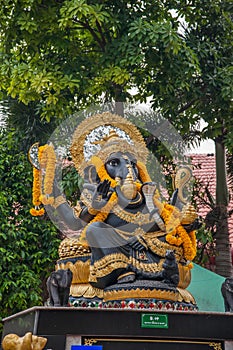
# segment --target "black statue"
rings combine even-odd
[[[221,290],[222,295],[224,299],[224,304],[226,313],[227,312],[233,312],[233,277],[228,277],[230,278],[226,278],[224,282],[222,283]]]
[[[145,163],[147,159],[148,153],[143,137],[135,126],[125,119],[110,113],[103,113],[89,118],[81,123],[74,133],[71,148],[72,159],[75,166],[84,179],[83,190],[80,199],[74,208],[70,206],[54,181],[53,193],[48,194],[43,192],[46,186],[42,189],[43,203],[48,211],[55,213],[55,217],[65,224],[73,233],[62,241],[59,248],[59,260],[56,265],[61,269],[70,267],[74,273],[72,284],[72,296],[92,298],[96,297],[104,299],[105,290],[115,286],[115,290],[127,290],[133,286],[138,291],[137,285],[143,285],[143,280],[149,281],[151,289],[155,288],[156,282],[159,289],[158,298],[170,298],[171,293],[176,293],[172,300],[180,299],[176,287],[186,288],[190,281],[190,275],[191,263],[196,254],[196,245],[195,230],[198,226],[197,216],[193,207],[187,203],[183,190],[186,182],[190,179],[190,172],[187,167],[176,177],[175,192],[170,203],[162,201],[155,184],[149,176]],[[89,147],[84,145],[89,135],[97,129],[97,141],[90,140]],[[50,289],[55,296],[54,304],[59,304],[56,287],[49,281]],[[98,148],[89,154],[85,155],[85,151],[90,150],[92,141]],[[104,136],[98,132],[99,125],[107,128]],[[42,185],[47,183],[46,168],[40,170],[45,177]],[[148,291],[144,288],[143,296],[147,297]],[[118,129],[122,130],[126,136],[120,134]],[[52,168],[50,163],[47,168]],[[166,285],[168,290],[165,294]]]
[[[61,269],[56,271],[52,272],[47,281],[47,287],[49,295],[49,304],[52,306],[68,306],[69,295],[70,293],[70,288],[72,280],[73,274],[71,270],[69,269]]]

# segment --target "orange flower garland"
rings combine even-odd
[[[139,173],[139,177],[143,183],[147,182],[151,182],[151,180],[150,176],[147,171],[146,167],[144,163],[140,161],[137,161],[137,166]]]
[[[56,157],[53,147],[50,145],[45,145],[43,150],[41,154],[40,164],[43,172],[43,168],[45,171],[43,190],[41,196],[41,202],[45,205],[52,205],[54,202],[54,197],[49,196],[52,194],[53,188],[53,184],[55,175],[55,171]]]
[[[91,164],[93,164],[96,168],[97,173],[101,181],[107,180],[111,182],[110,183],[111,187],[115,188],[117,184],[116,180],[115,180],[109,176],[107,172],[104,164],[102,160],[97,156],[93,156],[91,159]]]
[[[34,167],[33,168],[33,183],[32,196],[33,200],[32,201],[35,208],[31,208],[30,210],[30,214],[33,216],[40,216],[44,215],[45,211],[44,208],[39,208],[41,204],[40,197],[41,181],[40,170]]]
[[[32,195],[33,199],[32,201],[35,208],[31,208],[30,211],[31,215],[36,216],[42,216],[45,212],[44,208],[40,208],[41,203],[42,204],[46,205],[54,203],[54,197],[50,196],[53,190],[53,185],[55,173],[56,156],[53,147],[50,145],[39,146],[38,153],[38,158],[40,166],[40,169],[33,167],[33,186]],[[45,173],[44,177],[43,186],[42,185],[42,174]]]
[[[163,219],[165,223],[167,232],[166,239],[167,242],[173,245],[180,246],[182,245],[184,250],[184,256],[187,261],[192,261],[196,255],[196,239],[195,230],[188,233],[185,229],[180,223],[180,219],[181,215],[178,209],[168,204],[164,204],[162,210],[160,214]],[[192,266],[191,264],[187,265],[191,268]]]

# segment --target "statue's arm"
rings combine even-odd
[[[80,202],[79,201],[75,207],[71,207],[65,199],[64,197],[63,199],[63,203],[61,198],[60,196],[60,201],[61,203],[56,204],[56,200],[54,209],[56,210],[57,214],[59,217],[70,229],[75,231],[80,229],[86,226],[86,224],[92,220],[94,216],[90,213],[89,212],[87,207]]]

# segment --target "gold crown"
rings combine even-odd
[[[137,159],[143,162],[147,159],[148,153],[143,137],[135,125],[128,120],[118,115],[107,112],[100,114],[96,114],[84,120],[76,129],[73,135],[72,144],[70,150],[76,168],[81,175],[83,175],[83,169],[87,166],[91,156],[96,155],[104,162],[111,153],[118,151],[123,153],[128,152],[134,154]],[[88,159],[85,159],[84,152],[84,145],[90,134],[100,126],[105,127],[111,127],[108,135],[97,141],[91,142],[90,143],[100,146],[100,149],[95,151]],[[119,135],[116,131],[117,129],[124,132],[126,137]]]

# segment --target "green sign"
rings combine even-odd
[[[168,328],[168,315],[164,314],[156,314],[152,313],[154,314],[142,314],[141,317],[141,327],[144,328]]]

